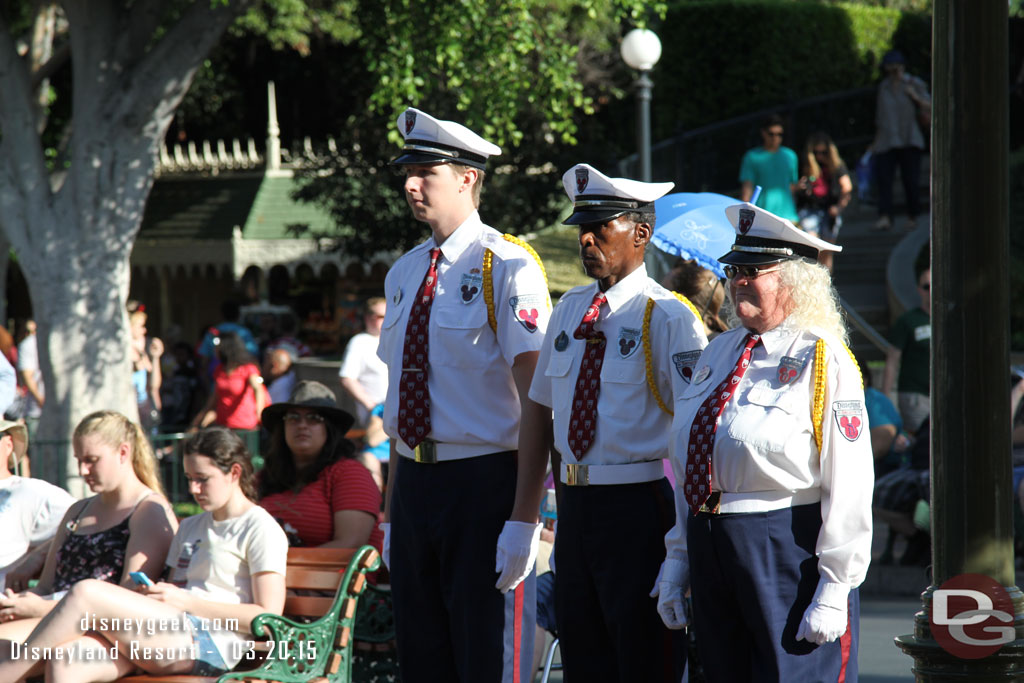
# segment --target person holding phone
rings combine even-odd
[[[139,669],[151,674],[217,676],[233,668],[241,658],[251,621],[261,613],[281,614],[284,606],[287,540],[284,532],[267,512],[257,504],[251,457],[240,438],[227,429],[216,427],[199,432],[185,441],[183,463],[191,494],[203,513],[184,519],[167,552],[167,579],[130,589],[91,579],[75,584],[48,619],[39,625],[24,641],[24,648],[39,648],[39,652],[76,649],[76,658],[13,658],[7,648],[0,648],[0,681],[14,681],[44,672],[48,680],[68,680],[69,669],[74,667],[76,681],[114,681]],[[162,624],[165,628],[147,628],[146,624]]]
[[[115,411],[99,411],[84,418],[75,429],[72,444],[82,478],[97,495],[71,504],[59,525],[37,585],[20,593],[8,589],[0,599],[0,639],[20,640],[58,604],[54,601],[82,580],[93,579],[130,588],[135,586],[129,575],[136,570],[158,575],[177,527],[176,518],[163,492],[151,447],[140,426]]]

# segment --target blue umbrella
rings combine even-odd
[[[724,270],[716,258],[728,252],[735,239],[735,231],[725,214],[725,207],[739,203],[738,199],[715,193],[706,192],[702,193],[675,193],[666,195],[654,201],[657,218],[657,226],[651,240],[654,245],[663,251],[690,260],[694,260],[700,265],[712,271],[720,278],[725,277]]]

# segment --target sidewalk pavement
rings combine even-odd
[[[860,638],[858,662],[860,683],[913,683],[914,677],[911,672],[913,660],[896,647],[893,640],[895,636],[913,633],[913,616],[921,607],[919,599],[902,597],[862,596],[861,605]],[[551,683],[563,683],[562,671],[553,671],[550,678]],[[540,681],[539,673],[535,680]]]

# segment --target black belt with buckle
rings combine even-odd
[[[434,464],[438,463],[437,454],[437,442],[432,439],[426,438],[413,449],[414,459],[417,463]]]
[[[716,490],[711,492],[708,498],[701,506],[698,511],[699,513],[718,514],[720,513],[721,496],[721,491]]]

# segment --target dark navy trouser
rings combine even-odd
[[[689,516],[687,538],[690,565],[695,638],[708,683],[741,681],[814,683],[819,682],[856,681],[859,616],[859,593],[854,589],[848,602],[849,625],[845,634],[834,642],[818,646],[795,637],[819,581],[818,562],[814,552],[822,520],[819,503],[768,512],[713,515],[706,513]]]
[[[527,683],[532,680],[532,661],[536,611],[535,572],[514,590],[503,594],[494,587],[499,575],[495,571],[497,539],[513,507],[516,482],[516,452],[506,452],[425,465],[399,455],[395,464],[398,471],[391,503],[390,563],[398,656],[403,682],[408,683]]]
[[[576,487],[564,486],[558,512],[558,534],[555,541],[555,603],[565,683],[680,683],[685,666],[685,631],[668,631],[657,612],[657,600],[649,596],[665,556],[664,535],[674,524],[674,507],[671,487],[665,479],[637,484]]]

